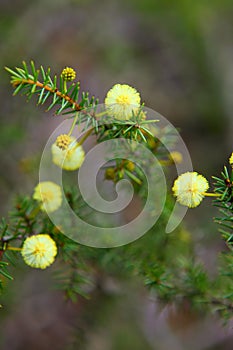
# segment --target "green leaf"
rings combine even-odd
[[[24,60],[22,63],[23,65],[26,77],[27,79],[29,76],[29,74],[26,62]]]
[[[12,79],[14,77],[20,78],[21,79],[22,78],[20,74],[19,74],[7,67],[5,67],[5,71],[6,70],[12,75]]]
[[[9,280],[13,280],[14,279],[9,273],[4,270],[6,269],[0,269],[0,274],[9,279]]]

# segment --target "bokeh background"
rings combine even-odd
[[[22,60],[28,61],[33,59],[37,65],[51,66],[53,73],[59,74],[62,68],[70,66],[76,69],[83,90],[88,90],[103,102],[106,92],[116,83],[126,83],[139,89],[145,105],[161,113],[179,129],[192,157],[194,169],[210,177],[219,172],[233,150],[232,140],[233,122],[232,112],[233,106],[232,92],[233,88],[233,5],[232,0],[178,0],[173,2],[168,0],[102,0],[40,0],[36,1],[20,0],[0,0],[0,83],[1,117],[0,140],[0,177],[1,196],[0,206],[2,215],[6,214],[16,193],[30,193],[38,178],[36,167],[47,138],[62,119],[50,113],[45,113],[43,108],[36,108],[33,103],[25,103],[24,97],[18,96],[13,98],[8,74],[4,71],[3,66],[20,66]],[[228,326],[223,327],[220,320],[212,315],[201,320],[184,309],[179,313],[175,310],[160,309],[140,284],[133,280],[120,287],[114,281],[106,280],[106,292],[104,296],[95,292],[91,301],[80,300],[77,304],[66,303],[61,293],[53,290],[50,272],[26,271],[21,267],[15,280],[7,286],[3,309],[0,313],[0,348],[5,350],[32,349],[85,349],[76,340],[82,336],[84,327],[88,350],[165,349],[230,349],[232,345],[232,336]],[[217,254],[224,248],[217,228],[210,218],[217,213],[208,203],[187,214],[185,224],[195,238],[197,254],[211,274],[216,273]]]

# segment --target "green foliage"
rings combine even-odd
[[[112,249],[97,249],[83,246],[71,240],[59,232],[58,228],[52,223],[45,213],[40,211],[36,213],[37,207],[35,202],[29,198],[23,199],[19,198],[14,209],[11,214],[8,224],[4,220],[1,226],[1,244],[9,244],[9,242],[17,240],[22,242],[27,235],[33,233],[37,234],[49,232],[59,248],[59,261],[54,267],[54,277],[56,287],[64,291],[66,296],[75,302],[78,295],[87,298],[91,295],[92,291],[100,286],[105,276],[109,275],[115,278],[126,279],[133,275],[137,275],[151,291],[155,293],[162,303],[180,303],[184,300],[189,300],[193,307],[202,310],[217,310],[229,318],[233,304],[233,283],[232,256],[226,253],[222,258],[222,262],[218,277],[213,282],[208,276],[202,264],[196,262],[193,250],[193,244],[190,234],[181,228],[174,233],[169,235],[163,232],[169,210],[165,211],[158,224],[153,227],[146,235],[137,241],[126,246]],[[5,269],[9,263],[1,261],[0,270],[5,277],[12,278]],[[76,195],[68,191],[67,196],[69,201],[75,201]],[[6,251],[3,257],[7,257]]]
[[[221,227],[220,231],[222,234],[224,239],[232,250],[233,244],[233,172],[231,168],[231,174],[225,166],[220,178],[214,176],[213,178],[216,182],[215,183],[215,189],[216,193],[220,194],[222,196],[214,201],[214,205],[218,207],[220,212],[221,216],[215,218],[215,220]]]
[[[137,276],[151,292],[156,294],[157,298],[164,303],[181,303],[185,300],[193,307],[204,312],[204,310],[218,311],[225,317],[230,317],[233,307],[233,263],[231,250],[221,255],[221,262],[217,277],[213,281],[195,256],[193,244],[190,233],[180,226],[174,233],[169,235],[164,232],[174,203],[172,197],[168,195],[167,201],[159,222],[143,237],[135,242],[122,247],[111,249],[97,249],[84,246],[74,242],[61,233],[59,229],[51,222],[46,213],[41,211],[38,203],[29,197],[19,197],[7,221],[3,219],[0,228],[0,274],[5,278],[12,279],[7,270],[8,263],[14,264],[8,251],[20,249],[28,236],[40,234],[49,234],[57,244],[59,258],[53,269],[57,287],[63,290],[66,296],[75,302],[78,296],[89,298],[93,291],[99,289],[104,289],[104,276],[110,276],[119,280],[126,280],[132,276]],[[157,139],[151,131],[149,123],[157,122],[145,120],[141,110],[129,120],[123,121],[116,121],[104,111],[104,115],[109,122],[103,125],[96,112],[97,100],[93,98],[89,99],[88,93],[80,93],[80,82],[72,83],[68,86],[62,77],[51,76],[49,68],[46,72],[42,66],[38,71],[31,61],[30,69],[24,61],[23,68],[7,69],[11,76],[11,82],[15,90],[13,94],[24,93],[29,98],[36,94],[38,105],[49,102],[48,111],[56,106],[56,114],[70,114],[74,119],[73,128],[75,124],[85,123],[84,130],[92,126],[92,130],[87,132],[82,142],[95,130],[97,142],[102,142],[106,140],[123,138],[129,140],[127,147],[132,139],[140,142],[152,151],[161,161],[167,154],[165,149],[159,140],[166,139],[170,144],[174,144],[175,140],[170,130],[165,128],[156,130]],[[220,208],[221,217],[215,219],[225,229],[221,231],[229,247],[232,248],[233,240],[233,221],[232,217],[233,207],[233,175],[225,167],[221,178],[215,177],[215,194],[219,195],[213,204]],[[124,177],[128,177],[134,185],[136,194],[142,199],[146,196],[146,181],[138,166],[128,164],[126,160],[118,157],[116,149],[116,159],[114,165],[108,173],[108,178],[116,182]],[[80,194],[70,188],[65,190],[67,200],[70,206],[81,218],[89,215],[89,207],[81,198]],[[144,165],[150,167],[145,160]]]
[[[110,122],[108,116],[108,123],[99,126],[97,142],[102,142],[109,139],[122,138],[138,141],[143,141],[147,145],[148,141],[148,137],[154,138],[154,136],[151,132],[149,126],[150,124],[158,122],[158,120],[144,120],[144,115],[142,110],[138,110],[140,111],[136,114],[133,113],[131,120],[120,121],[112,119],[112,124],[110,118]]]
[[[56,113],[57,115],[71,110],[74,111],[78,111],[95,106],[99,102],[93,96],[90,100],[88,91],[80,93],[80,82],[73,83],[72,82],[68,88],[62,76],[58,77],[55,75],[52,79],[50,69],[49,67],[46,71],[41,65],[40,69],[36,69],[33,61],[32,60],[30,66],[31,70],[31,73],[26,62],[23,62],[23,68],[16,67],[14,71],[8,67],[4,68],[11,74],[11,83],[15,89],[14,92],[14,96],[20,92],[26,95],[29,100],[35,93],[37,96],[37,105],[43,105],[47,100],[51,100],[47,109],[48,111],[57,105]],[[42,81],[38,81],[41,77]]]
[[[8,265],[8,263],[4,261],[1,261],[0,264],[0,274],[5,277],[11,280],[13,280],[13,277],[7,272],[6,268]],[[0,287],[2,287],[2,280],[1,283]]]

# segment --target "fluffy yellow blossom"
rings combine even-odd
[[[109,180],[113,180],[114,179],[116,174],[115,172],[115,168],[111,167],[109,168],[107,168],[105,172],[105,179]]]
[[[126,169],[132,172],[135,170],[135,166],[134,162],[127,160],[126,165],[125,164]]]
[[[205,177],[201,175],[196,172],[188,172],[181,175],[175,180],[174,185],[172,189],[174,194],[177,198],[177,201],[181,204],[185,206],[187,206],[191,208],[198,206],[201,202],[204,196],[205,196],[205,192],[208,190],[209,186],[208,182]]]
[[[66,134],[62,134],[58,136],[56,140],[56,145],[60,148],[64,150],[65,149],[67,149],[68,145],[72,142],[72,138],[68,135]]]
[[[179,231],[177,235],[178,239],[183,242],[186,243],[187,243],[191,241],[191,236],[190,232],[186,231],[188,230],[183,229]]]
[[[41,182],[35,187],[34,191],[33,198],[41,203],[41,210],[48,212],[52,212],[56,210],[61,206],[62,200],[62,192],[60,186],[54,183],[49,181],[44,181],[46,182]]]
[[[71,81],[75,79],[76,75],[76,73],[74,69],[69,67],[65,67],[67,68],[64,68],[61,74],[62,78],[66,81]]]
[[[232,165],[233,167],[233,154],[232,152],[230,159],[229,157],[229,161],[230,165]]]
[[[70,136],[70,143],[68,144],[66,149],[64,149],[60,148],[57,144],[57,142],[53,144],[51,149],[52,153],[52,159],[55,164],[61,168],[65,170],[71,171],[80,168],[83,162],[85,157],[85,153],[82,147],[76,140],[73,136]]]
[[[122,120],[126,120],[131,118],[133,111],[135,114],[140,106],[140,101],[141,99],[139,94],[136,89],[128,85],[124,84],[116,84],[109,90],[105,99],[105,103],[106,107],[111,114],[116,118]]]
[[[26,264],[34,268],[44,269],[53,263],[55,259],[57,252],[57,248],[55,243],[53,239],[47,234],[39,234],[27,238],[24,242],[21,253]]]
[[[183,159],[183,157],[181,153],[176,151],[174,151],[169,154],[169,159],[175,163],[178,164],[182,163]]]

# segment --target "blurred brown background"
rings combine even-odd
[[[233,150],[232,143],[233,119],[232,115],[233,101],[232,97],[233,77],[233,4],[231,0],[194,1],[188,0],[143,0],[114,1],[78,0],[40,0],[35,2],[26,0],[0,0],[0,43],[1,89],[0,168],[1,208],[3,216],[7,213],[15,193],[30,193],[37,180],[34,157],[39,161],[40,155],[47,138],[62,118],[35,107],[34,103],[25,103],[24,97],[18,96],[13,98],[8,74],[2,70],[4,66],[20,66],[22,60],[28,61],[33,59],[37,65],[51,66],[52,72],[58,74],[67,65],[76,69],[83,90],[88,90],[103,102],[106,93],[114,83],[127,83],[138,89],[146,106],[158,111],[179,128],[192,157],[194,168],[208,177],[219,172]],[[121,294],[115,286],[118,297],[112,304],[106,295],[102,312],[96,305],[98,298],[73,306],[64,302],[61,294],[47,291],[50,287],[50,272],[36,272],[25,275],[23,283],[19,278],[8,287],[5,299],[5,307],[0,316],[0,343],[3,349],[68,349],[68,338],[82,334],[77,316],[82,308],[87,309],[83,323],[88,325],[88,349],[96,350],[143,349],[230,349],[228,341],[229,331],[221,326],[219,321],[212,317],[203,321],[191,319],[190,328],[187,323],[191,316],[184,313],[178,320],[174,313],[166,316],[166,310],[161,314],[148,299],[142,287],[130,285]],[[210,269],[214,269],[217,252],[221,250],[221,242],[216,227],[210,220],[216,211],[205,205],[187,214],[187,224],[197,242],[198,253]],[[91,327],[92,305],[95,311],[93,315],[100,327]],[[70,349],[85,349],[81,346],[70,345]],[[135,287],[137,291],[135,297],[130,297]],[[210,329],[217,330],[210,335]]]

